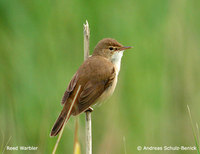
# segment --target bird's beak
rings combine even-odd
[[[128,50],[126,49],[131,49],[133,47],[131,46],[124,46],[120,48],[119,47],[119,51]]]

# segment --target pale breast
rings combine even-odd
[[[116,74],[113,82],[111,86],[107,88],[97,100],[97,104],[102,103],[100,102],[104,101],[110,97],[113,93],[115,89],[117,82],[119,71],[120,71],[121,59],[123,55],[123,51],[119,51],[121,52],[116,52],[112,57],[111,62],[113,63],[115,70],[116,73],[114,74]]]
[[[116,73],[115,77],[111,86],[106,89],[97,100],[97,104],[98,104],[108,99],[113,93],[115,89],[117,83],[118,77],[118,73]],[[115,69],[116,71],[116,66]]]

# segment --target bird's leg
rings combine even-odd
[[[90,107],[84,112],[90,111],[88,112],[92,112],[94,110],[92,109],[94,108]]]

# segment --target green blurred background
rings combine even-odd
[[[106,37],[116,38],[121,44],[135,46],[124,54],[118,84],[114,94],[108,102],[96,108],[92,114],[93,142],[93,154],[131,154],[138,153],[137,146],[194,146],[194,139],[186,105],[189,105],[192,113],[193,121],[200,125],[200,22],[200,0],[155,0],[151,1],[131,0],[118,1],[112,0],[87,1],[77,0],[60,0],[56,1],[40,0],[0,0],[0,132],[0,145],[1,151],[11,136],[8,146],[38,146],[38,151],[28,151],[28,153],[51,153],[57,138],[50,138],[49,133],[61,109],[60,100],[72,76],[83,61],[83,24],[87,18],[90,24],[91,34],[90,47],[91,53],[97,42]],[[75,119],[73,116],[66,127],[57,151],[59,153],[73,153],[73,143]],[[79,137],[82,153],[85,153],[85,114],[80,115]],[[197,153],[190,151],[170,151],[164,153]],[[5,151],[5,153],[21,153],[21,151]],[[156,151],[145,151],[141,152],[152,154]],[[162,150],[155,153],[162,153]]]

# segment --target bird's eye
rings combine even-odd
[[[108,48],[111,50],[113,50],[113,47]]]

